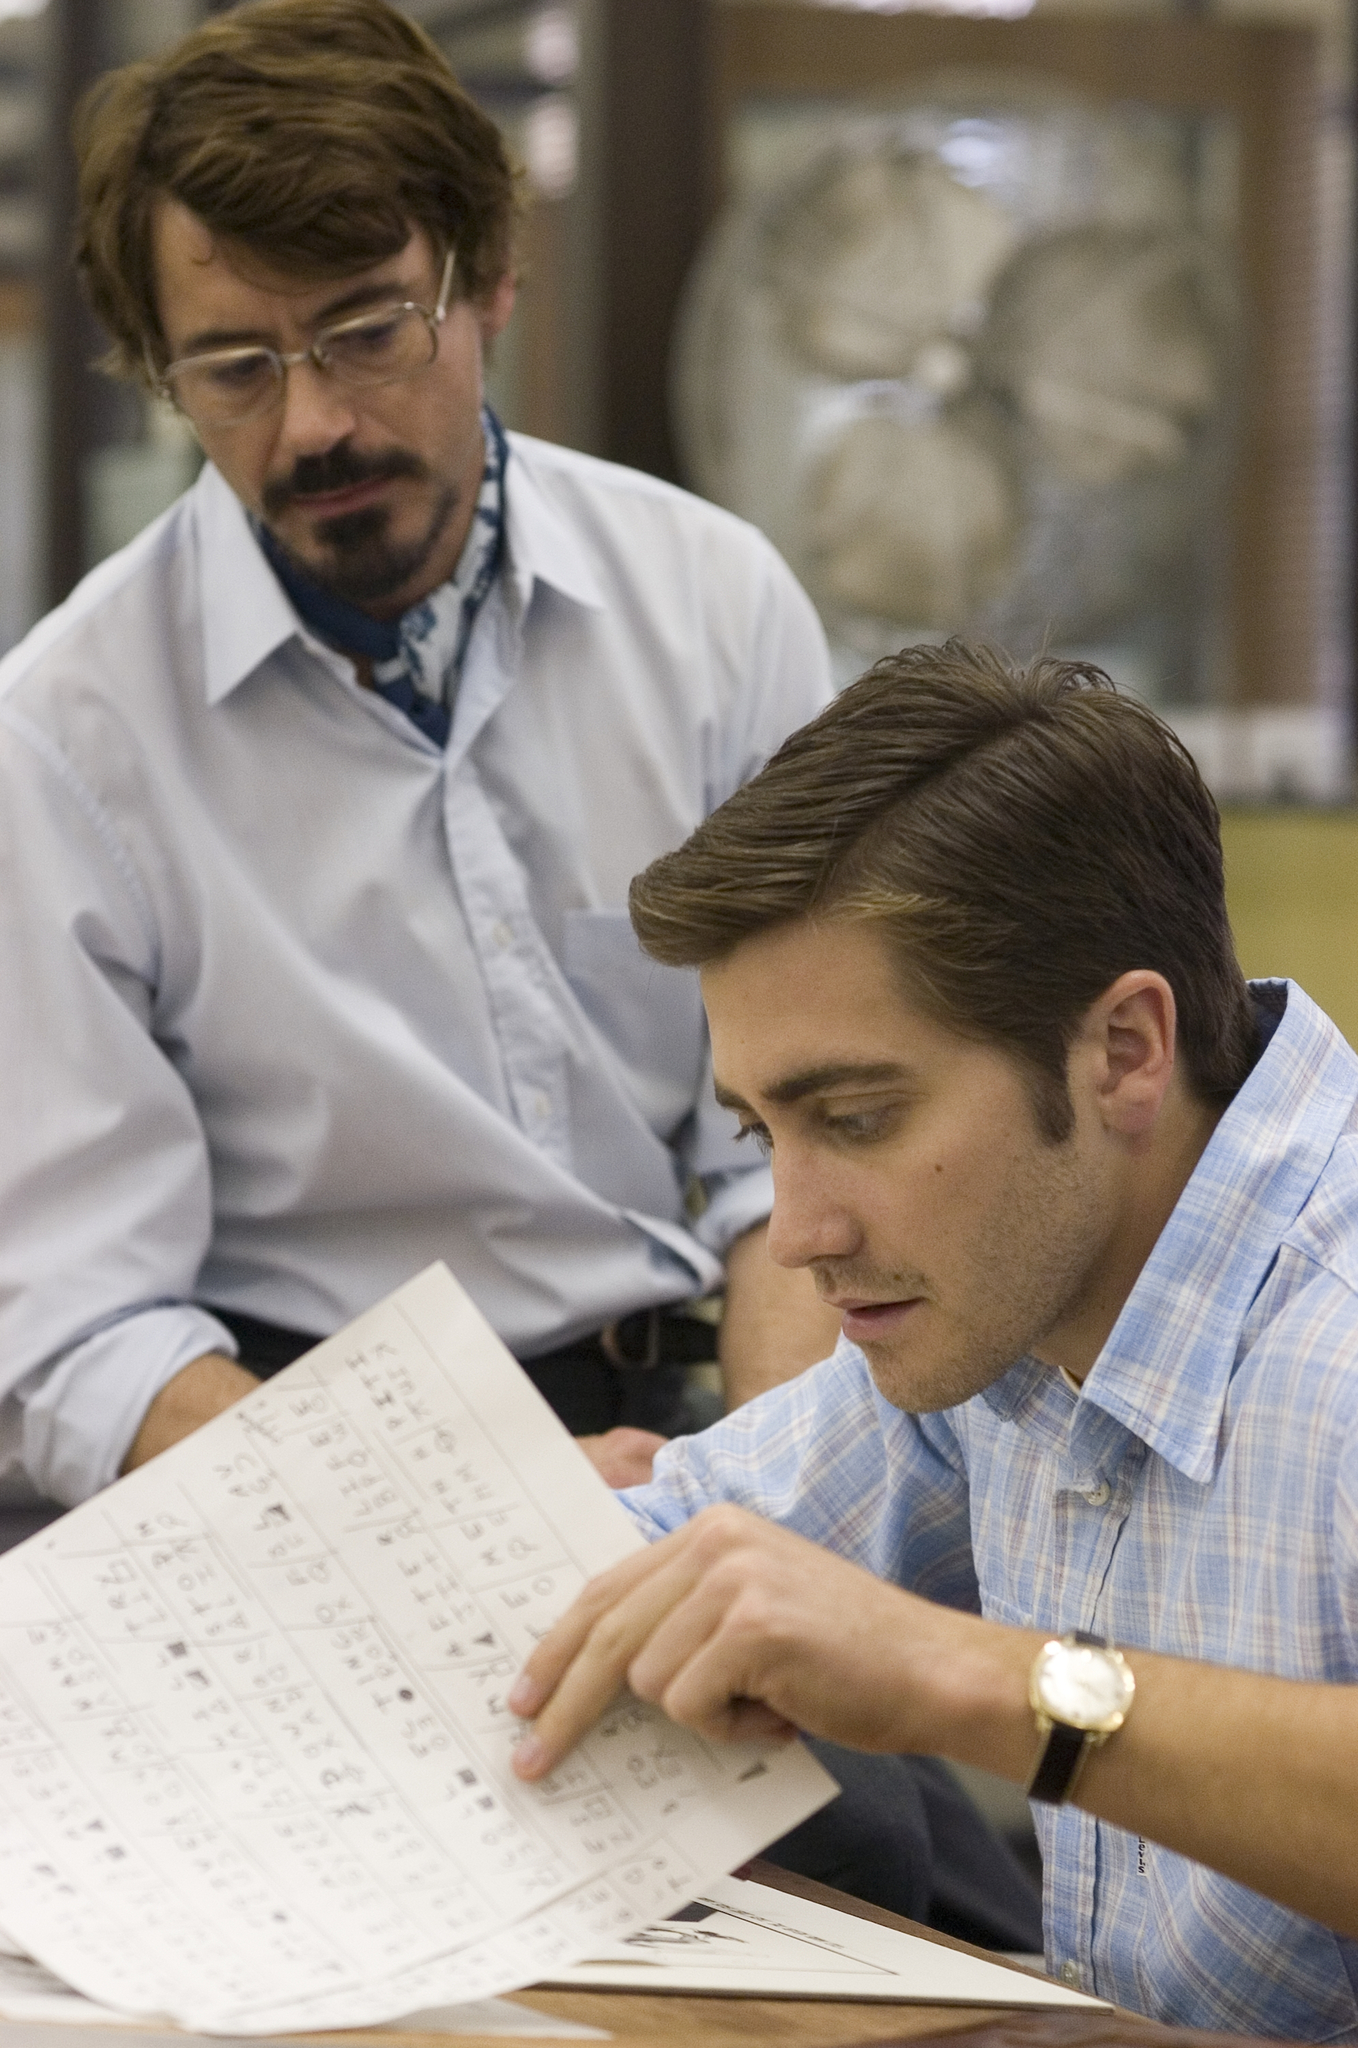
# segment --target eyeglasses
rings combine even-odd
[[[348,387],[382,386],[412,377],[436,358],[439,328],[445,317],[454,274],[455,252],[449,251],[443,268],[437,301],[432,309],[410,300],[345,319],[321,330],[308,348],[286,354],[258,344],[190,355],[172,362],[154,378],[157,390],[197,424],[209,427],[233,426],[267,413],[282,401],[288,368],[308,362]]]

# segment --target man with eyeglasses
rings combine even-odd
[[[429,38],[383,0],[256,0],[212,20],[165,56],[104,78],[81,113],[79,263],[121,370],[188,418],[209,461],[194,489],[38,628],[0,671],[0,831],[5,837],[0,966],[0,1481],[72,1504],[174,1442],[433,1259],[444,1257],[611,1482],[644,1478],[655,1446],[684,1422],[685,1362],[711,1356],[712,1326],[682,1311],[725,1284],[722,1361],[732,1405],[831,1350],[835,1321],[763,1252],[771,1184],[713,1100],[695,978],[644,962],[625,914],[627,882],[734,790],[829,694],[825,647],[811,606],[766,542],[742,523],[659,482],[506,433],[482,400],[482,358],[513,307],[514,182],[498,131],[464,96]],[[871,1778],[852,1855],[840,1837],[818,1867],[917,1913],[931,1906],[929,1825],[976,1831],[930,1766]],[[1027,1946],[1037,1923],[994,1842],[983,1842],[955,1885],[955,1926]]]

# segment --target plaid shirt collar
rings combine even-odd
[[[1077,1399],[1050,1369],[1028,1358],[1014,1366],[981,1396],[998,1415],[1022,1427],[1066,1432],[1074,1462],[1092,1469],[1107,1457],[1109,1423],[1139,1439],[1195,1483],[1210,1482],[1220,1459],[1224,1409],[1249,1313],[1285,1242],[1306,1249],[1307,1225],[1293,1230],[1340,1138],[1352,1124],[1358,1095],[1358,1060],[1338,1030],[1294,983],[1256,983],[1256,1000],[1286,1006],[1267,1047],[1215,1130]]]

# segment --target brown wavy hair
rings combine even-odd
[[[1044,657],[1019,670],[996,650],[955,641],[911,648],[878,664],[786,742],[763,771],[712,814],[679,849],[658,859],[631,884],[630,914],[644,950],[662,963],[700,966],[728,955],[747,938],[805,917],[855,919],[878,927],[892,952],[906,997],[954,1030],[1009,1051],[1026,1071],[1039,1128],[1056,1143],[1072,1128],[1066,1061],[1081,1016],[1122,973],[1144,967],[1163,973],[1176,995],[1180,1048],[1191,1087],[1200,1099],[1224,1105],[1239,1088],[1257,1055],[1257,1023],[1228,928],[1218,811],[1191,757],[1167,725],[1089,664]]]
[[[77,110],[74,139],[80,170],[76,259],[93,307],[114,339],[107,369],[144,379],[166,361],[156,297],[152,235],[156,204],[169,195],[191,209],[213,234],[238,243],[277,269],[320,280],[366,268],[397,254],[418,226],[439,250],[456,249],[458,290],[473,301],[487,296],[512,265],[519,185],[497,126],[465,95],[439,49],[421,28],[383,0],[254,0],[206,23],[160,57],[114,70],[97,81]]]

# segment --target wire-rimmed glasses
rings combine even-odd
[[[453,280],[456,253],[450,250],[445,260],[437,300],[432,309],[411,300],[385,306],[337,322],[320,330],[307,348],[286,354],[258,343],[190,355],[172,362],[155,377],[156,389],[192,421],[206,427],[231,427],[267,413],[282,401],[288,369],[306,362],[348,386],[379,386],[409,379],[434,360]]]

